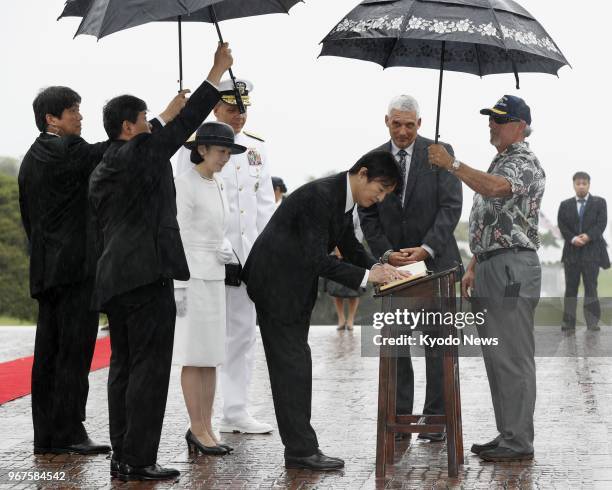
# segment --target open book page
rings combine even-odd
[[[426,266],[424,261],[421,261],[406,265],[396,268],[402,271],[409,272],[412,274],[410,277],[393,281],[384,285],[380,286],[379,290],[384,291],[394,287],[414,280],[423,277],[427,275],[427,271]]]

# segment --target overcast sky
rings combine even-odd
[[[413,94],[421,103],[423,123],[421,135],[434,137],[438,72],[400,67],[384,70],[377,65],[356,60],[327,57],[316,59],[320,51],[319,41],[359,2],[355,0],[309,0],[294,7],[289,16],[275,15],[224,22],[221,27],[234,52],[236,76],[248,78],[255,84],[247,129],[266,137],[273,174],[283,177],[290,191],[310,177],[348,168],[359,156],[388,139],[384,116],[389,98],[401,93]],[[485,171],[496,151],[488,142],[487,118],[478,114],[478,109],[495,103],[502,94],[515,94],[525,98],[532,109],[534,134],[529,140],[548,175],[543,210],[555,223],[559,200],[572,196],[571,175],[579,169],[591,173],[593,193],[608,198],[612,184],[610,149],[610,89],[612,85],[608,57],[611,6],[609,0],[595,0],[582,4],[565,0],[521,0],[521,4],[540,21],[574,68],[562,67],[558,77],[540,74],[521,74],[521,91],[516,91],[512,74],[482,78],[460,73],[446,73],[441,130],[442,139],[452,144],[459,159]],[[30,103],[41,87],[60,84],[72,87],[82,95],[83,135],[90,142],[106,139],[101,120],[101,108],[107,99],[125,92],[144,97],[152,111],[159,112],[177,91],[177,33],[175,24],[149,24],[105,37],[98,42],[91,36],[72,37],[78,25],[78,19],[55,20],[63,8],[63,0],[23,0],[3,3],[0,36],[0,110],[0,155],[22,156],[37,135]],[[185,87],[195,88],[208,72],[216,42],[214,28],[208,24],[191,24],[184,27],[184,59]],[[469,215],[472,193],[465,190],[464,219]]]

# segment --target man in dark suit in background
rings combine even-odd
[[[452,268],[461,263],[459,251],[453,234],[461,215],[462,203],[462,187],[460,181],[449,172],[437,170],[428,163],[427,147],[434,142],[417,134],[421,124],[418,102],[411,96],[401,95],[391,100],[385,120],[392,139],[376,149],[390,151],[398,162],[402,175],[402,184],[385,200],[368,208],[359,208],[361,226],[370,249],[383,262],[397,267],[417,261],[425,261],[428,269],[437,272]],[[426,393],[423,414],[444,414],[442,363],[441,351],[427,347],[426,352]],[[413,414],[414,386],[414,374],[409,348],[398,359],[397,414]],[[444,439],[444,433],[419,434],[419,438],[440,441]],[[411,434],[398,434],[397,439],[409,438]],[[450,145],[445,145],[450,154],[454,154]]]
[[[188,280],[189,273],[176,219],[175,193],[170,158],[197,128],[212,110],[220,98],[217,87],[223,74],[232,64],[231,52],[225,43],[217,49],[214,64],[206,80],[192,95],[178,116],[162,128],[152,133],[146,119],[146,104],[140,99],[127,95],[117,97],[109,101],[104,108],[104,127],[112,142],[90,179],[90,199],[104,235],[104,249],[97,265],[93,302],[95,308],[108,313],[112,351],[108,385],[110,435],[113,452],[111,475],[126,480],[153,480],[173,478],[180,474],[177,470],[161,467],[156,462],[166,403],[172,355],[176,311],[172,279]]]
[[[597,291],[597,281],[600,267],[606,269],[610,267],[610,263],[603,234],[607,224],[607,207],[605,199],[589,194],[590,176],[584,172],[577,172],[573,177],[573,183],[576,196],[566,200],[561,203],[558,214],[558,225],[565,242],[563,250],[562,259],[564,266],[566,286],[562,330],[574,330],[576,321],[577,294],[581,275],[583,281],[585,294],[584,303],[584,315],[588,330],[599,330],[600,308]]]
[[[312,367],[310,351],[307,340],[311,315],[317,296],[318,277],[326,277],[354,289],[365,286],[367,282],[387,282],[405,275],[389,265],[378,264],[356,239],[351,214],[356,203],[367,207],[383,200],[388,193],[392,192],[399,180],[399,170],[393,157],[388,152],[378,151],[363,156],[349,171],[308,183],[295,191],[284,200],[254,244],[244,268],[243,274],[249,296],[255,303],[267,361],[276,416],[282,441],[285,446],[285,467],[290,468],[306,468],[314,470],[334,470],[345,466],[341,459],[326,456],[320,451],[316,435],[311,425]],[[328,254],[337,246],[346,260],[341,261]]]
[[[111,447],[91,441],[83,424],[88,393],[88,378],[98,327],[98,314],[89,309],[97,254],[95,228],[87,210],[87,184],[89,176],[100,160],[109,143],[88,144],[81,136],[80,96],[69,87],[53,86],[40,91],[33,103],[36,124],[41,133],[26,154],[21,165],[18,178],[20,211],[30,248],[30,292],[39,305],[32,374],[32,413],[34,429],[34,453],[68,453],[92,454],[108,452]]]

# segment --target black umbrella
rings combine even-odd
[[[214,4],[191,13],[181,19],[184,21],[193,22],[201,22],[214,23],[220,42],[224,42],[218,22],[220,21],[276,13],[289,13],[290,8],[304,0],[220,0]],[[234,85],[235,98],[239,109],[241,113],[246,112],[240,93],[236,86],[235,78],[231,69],[227,70]]]
[[[99,39],[113,33],[153,21],[178,21],[179,47],[179,90],[183,89],[181,17],[193,11],[204,8],[219,0],[156,0],[152,1],[142,0],[67,0],[64,9],[57,20],[66,17],[83,17],[74,37],[80,34],[87,34],[92,35]]]
[[[179,85],[182,90],[182,21],[214,23],[221,43],[223,40],[218,21],[276,13],[288,13],[289,9],[302,0],[67,0],[64,10],[59,18],[71,16],[84,17],[75,35],[84,34],[95,35],[98,39],[115,32],[154,21],[178,21],[179,51]],[[235,78],[230,68],[229,73],[234,84],[236,99],[241,112],[245,112],[239,92],[235,84]]]
[[[435,140],[438,141],[443,76],[444,70],[463,72],[481,76],[502,73],[514,73],[518,90],[519,86],[519,72],[535,72],[556,74],[561,67],[569,64],[557,46],[544,29],[523,7],[511,0],[365,0],[348,14],[323,40],[321,56],[337,56],[365,60],[380,64],[383,68],[401,66],[438,69],[440,70]]]

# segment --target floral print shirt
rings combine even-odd
[[[500,176],[508,180],[512,189],[512,196],[500,198],[485,197],[480,194],[475,194],[469,221],[470,248],[473,254],[477,254],[503,248],[524,247],[536,250],[541,246],[538,231],[539,212],[545,186],[545,173],[535,155],[531,150],[527,142],[520,142],[511,145],[503,152],[495,157],[488,170],[489,174]]]

